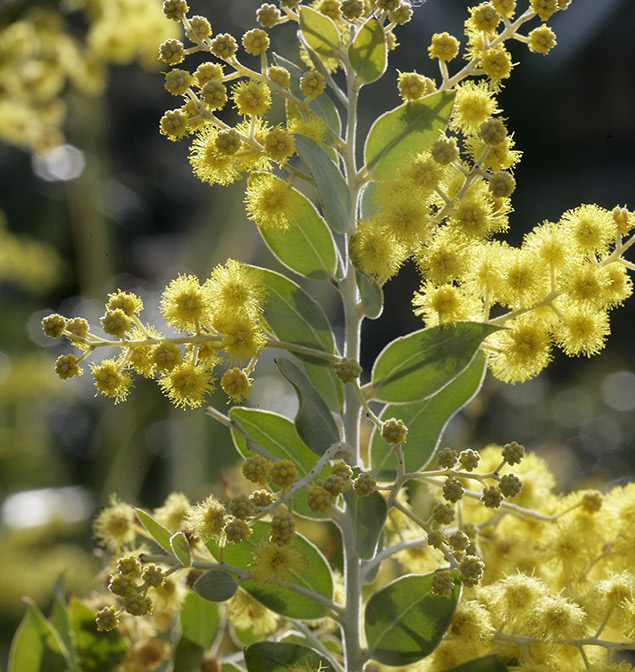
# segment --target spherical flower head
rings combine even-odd
[[[92,364],[91,369],[95,385],[99,392],[108,397],[114,398],[116,403],[118,403],[125,400],[132,386],[132,379],[128,373],[121,371],[120,366],[115,360],[111,359],[104,360],[98,365]]]
[[[193,75],[188,71],[176,68],[165,74],[165,89],[173,95],[184,95],[192,84],[193,82]]]
[[[457,452],[449,447],[444,447],[438,451],[436,461],[438,465],[442,468],[452,468],[455,466],[457,459]]]
[[[484,2],[469,9],[470,15],[469,24],[476,32],[493,33],[502,19],[491,2]]]
[[[195,175],[202,181],[211,184],[220,184],[225,185],[233,182],[241,177],[241,172],[245,167],[240,160],[219,150],[216,145],[216,139],[220,133],[213,123],[206,123],[198,132],[191,146],[189,159]],[[223,85],[217,82],[209,82],[204,88],[219,85],[224,89]]]
[[[455,517],[455,512],[452,504],[445,502],[437,502],[434,506],[431,512],[431,519],[439,525],[448,525],[452,523]]]
[[[57,359],[55,365],[55,372],[61,379],[65,379],[77,376],[83,374],[83,369],[78,364],[78,357],[73,354],[67,354],[65,355],[60,355]]]
[[[178,68],[175,68],[166,73],[165,78],[165,90],[175,96],[181,96],[186,93],[194,81],[192,73]]]
[[[417,100],[435,91],[435,82],[429,78],[414,72],[398,72],[397,84],[398,86],[399,94],[404,101],[408,102]]]
[[[141,594],[137,594],[124,600],[124,610],[134,616],[143,616],[151,613],[153,605],[151,599]]]
[[[246,52],[252,55],[259,55],[264,53],[268,49],[270,42],[268,35],[264,30],[256,28],[245,33],[242,38],[242,43]]]
[[[108,606],[103,608],[97,612],[95,620],[96,620],[97,631],[112,631],[118,627],[119,623],[118,613],[116,607],[112,606]]]
[[[188,331],[196,331],[200,322],[209,319],[209,305],[204,291],[195,275],[179,275],[177,279],[171,281],[162,295],[160,303],[161,312],[168,323],[178,329]]]
[[[382,284],[396,274],[408,254],[403,244],[399,242],[393,232],[389,230],[373,218],[372,220],[360,220],[350,242],[350,252],[356,267],[365,274],[376,279]]]
[[[545,55],[557,44],[555,34],[547,25],[542,25],[532,30],[528,35],[528,48],[533,52]]]
[[[300,88],[307,100],[313,99],[324,91],[326,84],[325,78],[322,74],[315,71],[306,71],[300,79]]]
[[[389,12],[389,21],[396,24],[403,25],[410,21],[412,17],[413,13],[411,5],[407,2],[401,2],[397,7]]]
[[[431,59],[438,59],[444,61],[449,61],[455,58],[458,54],[460,44],[458,39],[446,32],[433,34],[431,44],[428,48],[428,54]]]
[[[437,530],[432,530],[428,533],[427,540],[428,545],[432,548],[441,549],[446,542],[446,538],[444,532],[439,529],[435,529]]]
[[[230,397],[232,402],[239,403],[244,399],[249,399],[249,391],[252,386],[252,381],[243,370],[238,367],[234,367],[225,371],[221,379],[221,386],[224,392]]]
[[[109,299],[106,305],[106,310],[114,310],[119,309],[123,311],[128,317],[132,317],[136,314],[140,313],[143,309],[143,301],[135,294],[118,290],[117,292],[109,294]]]
[[[460,564],[459,579],[465,586],[472,587],[478,584],[483,577],[485,566],[482,560],[475,556],[468,555],[462,560]]]
[[[529,4],[531,9],[537,14],[542,21],[545,21],[553,15],[559,9],[557,0],[530,0]]]
[[[557,325],[555,337],[558,346],[569,356],[578,356],[583,355],[589,357],[599,353],[604,347],[606,339],[610,331],[609,317],[605,311],[599,310],[591,305],[573,303],[564,307],[558,306],[563,318],[563,322]]]
[[[585,630],[586,614],[582,608],[572,600],[562,595],[546,597],[537,604],[532,613],[532,619],[530,623],[530,629],[533,635],[543,640],[554,641],[561,639],[569,639],[585,636]]]
[[[333,365],[337,376],[342,382],[347,383],[352,382],[361,376],[362,368],[356,360],[349,358],[342,358]]]
[[[164,526],[173,532],[184,529],[186,518],[191,506],[188,498],[184,493],[178,492],[172,492],[166,498],[161,507],[156,508],[153,512],[155,519]]]
[[[478,467],[480,460],[480,454],[472,449],[467,449],[460,452],[458,459],[462,469],[469,472],[473,470]]]
[[[42,319],[42,327],[45,335],[52,338],[57,338],[62,336],[68,319],[58,314],[52,314]]]
[[[457,146],[457,142],[455,137],[441,137],[433,143],[430,149],[430,155],[434,161],[441,165],[448,165],[459,158],[459,150]]]
[[[151,587],[158,587],[162,585],[165,579],[165,573],[161,568],[154,564],[150,564],[145,566],[141,574],[141,578],[145,585]]]
[[[212,28],[207,18],[199,15],[195,15],[190,19],[189,24],[188,37],[194,41],[202,41],[210,37],[212,33]]]
[[[226,512],[225,508],[213,495],[209,495],[206,499],[187,510],[184,526],[185,530],[203,539],[212,537],[216,538],[220,536],[225,524],[225,516]]]
[[[353,475],[353,471],[349,465],[343,461],[339,461],[331,465],[330,471],[331,475],[335,476],[344,480],[349,483],[350,483]]]
[[[613,220],[617,226],[617,230],[620,236],[625,236],[635,225],[635,218],[631,212],[630,214],[626,207],[616,206],[611,212]]]
[[[269,541],[273,544],[280,546],[289,546],[293,541],[295,533],[295,525],[293,515],[285,509],[274,512],[272,517],[269,534]]]
[[[576,248],[582,252],[590,255],[594,254],[605,255],[615,238],[615,223],[611,212],[594,204],[586,204],[565,212],[559,221],[564,230],[564,234],[572,240]]]
[[[487,485],[484,489],[481,495],[481,500],[484,506],[488,508],[494,508],[492,509],[500,508],[503,500],[503,494],[497,485]]]
[[[236,518],[243,520],[254,516],[256,512],[254,505],[246,494],[240,494],[228,500],[227,509],[228,513]]]
[[[470,539],[467,534],[460,530],[459,530],[448,536],[447,542],[455,552],[464,552],[470,543]]]
[[[306,559],[304,555],[290,546],[282,546],[263,541],[258,543],[249,566],[250,578],[261,583],[273,583],[280,586],[285,586],[292,582],[292,574],[301,571],[306,564]]]
[[[375,478],[368,472],[360,472],[353,482],[353,487],[356,494],[361,497],[366,497],[376,491],[377,484]]]
[[[508,18],[512,17],[514,13],[516,4],[516,0],[491,0],[491,3],[499,14]]]
[[[210,51],[218,58],[224,60],[228,60],[232,59],[237,50],[238,46],[234,37],[227,33],[220,34],[215,37],[210,44]]]
[[[240,115],[260,116],[264,115],[271,105],[271,98],[268,86],[264,83],[253,80],[246,80],[238,83],[232,89],[232,99],[237,110]]]
[[[271,82],[273,84],[283,89],[289,88],[290,84],[290,75],[289,71],[285,68],[280,66],[270,66],[267,71],[267,76]]]
[[[115,550],[133,542],[135,538],[135,516],[134,509],[129,505],[119,500],[116,496],[112,496],[108,507],[104,508],[98,515],[93,524],[94,535],[98,538],[100,546],[107,546]]]
[[[284,231],[289,227],[289,216],[295,210],[296,202],[293,192],[285,181],[272,175],[260,175],[255,179],[251,179],[245,194],[245,201],[248,218],[257,223],[259,227],[264,228],[272,227]]]
[[[120,339],[124,337],[125,332],[132,328],[133,322],[124,311],[119,308],[107,310],[103,317],[100,320],[103,329],[106,334],[112,335]]]
[[[433,594],[442,596],[443,595],[449,595],[454,591],[455,581],[450,570],[442,570],[435,573],[431,580],[431,589]]]
[[[334,497],[336,497],[348,489],[351,485],[350,480],[341,477],[336,474],[331,473],[331,474],[317,483],[321,486]]]
[[[381,429],[381,436],[387,443],[393,445],[405,443],[408,430],[402,419],[390,418],[383,423]]]
[[[502,456],[505,463],[511,466],[520,463],[525,455],[525,450],[523,446],[514,441],[505,444],[502,450]]]
[[[449,502],[454,503],[462,499],[464,492],[463,486],[460,480],[450,476],[445,481],[442,487],[442,493],[444,498]]]
[[[293,462],[288,459],[274,461],[270,470],[269,477],[272,483],[284,489],[290,488],[298,476],[298,471]]]
[[[82,339],[88,335],[89,331],[89,324],[87,320],[79,317],[75,317],[66,321],[65,331],[70,340],[75,343],[77,341],[71,337],[73,336]]]
[[[340,4],[340,10],[345,19],[352,22],[363,16],[365,8],[362,0],[342,0]]]
[[[495,118],[489,118],[482,123],[479,128],[478,131],[479,138],[485,143],[491,145],[498,145],[504,142],[507,136],[507,130],[502,120]]]
[[[228,101],[227,90],[225,86],[219,80],[211,80],[213,81],[206,82],[200,89],[198,96],[201,103],[209,110],[218,110],[223,108]]]
[[[295,146],[293,138],[285,128],[277,127],[268,132],[264,138],[263,144],[263,148],[267,156],[273,160],[283,164],[295,151]]]
[[[596,513],[601,509],[604,497],[601,492],[594,490],[592,491],[584,492],[580,504],[582,509],[587,513]]]
[[[248,539],[252,535],[252,530],[249,526],[246,521],[236,518],[226,521],[224,532],[226,538],[228,542],[236,544],[240,543]]]
[[[165,63],[169,65],[175,65],[182,62],[185,58],[184,47],[181,41],[176,39],[169,39],[162,43],[159,48],[159,58]]]
[[[239,362],[249,360],[258,355],[266,345],[267,339],[264,333],[256,315],[243,314],[234,316],[226,315],[216,315],[214,322],[216,329],[225,334],[220,344],[221,349],[224,350],[229,360]]]
[[[316,7],[317,11],[326,16],[327,16],[335,21],[341,17],[340,10],[340,5],[339,0],[318,0]]]
[[[415,292],[412,302],[414,307],[414,314],[423,316],[427,326],[433,326],[439,324],[448,324],[477,317],[482,314],[482,306],[480,300],[468,289],[447,283],[436,287],[433,283],[425,282],[421,292]]]
[[[130,576],[134,578],[139,578],[141,575],[142,566],[137,556],[131,555],[118,558],[117,565],[117,570],[118,574]]]
[[[272,504],[274,500],[274,494],[267,490],[261,489],[253,492],[249,495],[250,500],[255,507],[264,508],[268,507]]]
[[[268,479],[272,464],[271,461],[259,455],[253,455],[245,460],[242,465],[242,474],[250,481],[257,484],[262,485],[266,484]]]
[[[319,513],[326,513],[333,503],[333,496],[321,485],[316,484],[308,487],[306,491],[306,499],[308,507],[314,512]]]
[[[167,136],[170,140],[174,141],[181,138],[187,133],[188,127],[188,117],[182,110],[178,109],[176,110],[169,110],[163,115],[160,121],[160,133]]]
[[[108,586],[109,591],[115,595],[125,598],[136,596],[139,591],[139,589],[133,576],[121,574],[116,574],[111,577]]]
[[[171,371],[180,363],[183,358],[183,351],[179,346],[168,340],[154,346],[151,355],[153,364],[158,372],[162,372]]]
[[[507,474],[501,477],[498,483],[498,487],[502,495],[507,498],[512,498],[519,494],[523,485],[520,479],[515,474]]]
[[[450,123],[451,127],[462,131],[468,134],[476,134],[484,122],[498,112],[496,101],[485,82],[476,83],[471,80],[457,86],[452,118]]]
[[[480,57],[480,65],[485,75],[495,82],[505,79],[510,77],[513,66],[511,55],[503,45],[499,45],[485,50]]]
[[[193,75],[195,83],[200,87],[204,86],[207,82],[215,81],[221,83],[224,75],[222,65],[220,64],[209,62],[204,62],[198,66]]]
[[[260,25],[266,28],[270,28],[276,25],[281,20],[282,16],[279,9],[273,4],[264,3],[257,11],[256,14],[257,20]]]
[[[491,176],[488,183],[489,190],[494,198],[508,198],[513,192],[515,190],[516,182],[513,176],[508,171],[498,171]]]
[[[159,385],[164,393],[175,406],[185,409],[190,408],[197,408],[201,406],[205,398],[214,388],[214,380],[211,372],[206,365],[194,365],[191,361],[186,361],[176,367],[168,374],[159,380]]]
[[[189,10],[189,6],[185,0],[164,0],[163,5],[163,14],[169,19],[176,21],[181,21],[186,15]]]

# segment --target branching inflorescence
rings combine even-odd
[[[626,670],[615,652],[634,646],[632,487],[554,495],[554,479],[543,461],[514,442],[480,451],[440,447],[445,422],[479,391],[486,365],[503,382],[524,382],[548,366],[554,345],[570,356],[597,354],[609,333],[609,312],[632,294],[631,263],[624,256],[634,241],[635,217],[624,207],[581,206],[535,228],[517,249],[500,239],[509,226],[514,167],[520,158],[496,97],[514,67],[506,42],[518,40],[543,55],[557,44],[547,19],[570,4],[565,0],[531,0],[522,12],[513,0],[494,0],[471,7],[465,25],[464,64],[452,71],[462,44],[446,32],[434,34],[427,55],[440,66],[437,78],[413,72],[396,73],[402,105],[378,117],[360,148],[356,121],[359,90],[383,76],[400,25],[410,21],[413,9],[407,0],[284,0],[257,9],[258,26],[240,37],[217,34],[204,16],[190,16],[186,0],[164,0],[164,15],[182,25],[188,44],[172,38],[160,45],[160,59],[174,68],[165,74],[165,88],[183,102],[160,119],[160,132],[172,141],[192,136],[190,159],[196,177],[222,186],[248,175],[244,206],[272,253],[295,275],[334,285],[344,308],[344,346],[339,350],[324,311],[305,289],[283,275],[232,260],[215,268],[206,282],[181,274],[164,291],[159,307],[174,336],[141,321],[142,299],[122,290],[110,295],[98,335],[83,318],[47,317],[42,323],[47,336],[66,336],[81,354],[60,355],[55,368],[62,379],[81,374],[83,361],[105,346],[118,348],[119,355],[90,366],[98,391],[119,401],[127,398],[134,373],[154,379],[177,407],[201,407],[218,378],[232,405],[227,415],[210,406],[208,415],[227,426],[241,455],[245,488],[223,504],[212,496],[193,506],[184,495],[172,494],[153,516],[114,500],[95,522],[98,535],[120,558],[108,584],[118,601],[98,611],[98,629],[111,630],[131,615],[152,618],[161,630],[180,609],[192,609],[192,592],[212,602],[225,602],[249,670],[318,669],[358,672],[367,664],[440,671],[487,655],[492,670]],[[378,355],[367,383],[360,385],[360,324],[382,311],[382,287],[408,259],[416,262],[422,281],[411,303],[426,327],[391,343]],[[295,421],[269,411],[244,407],[260,356],[268,347],[291,355],[275,362],[301,401]],[[343,560],[331,562],[295,528],[306,518],[336,524],[327,554],[341,545]],[[302,66],[271,52],[269,30],[280,24],[297,24]],[[239,664],[219,635],[204,654]],[[206,57],[193,71],[180,66],[191,53]],[[285,120],[271,119],[274,98],[284,101]],[[159,543],[160,554],[138,546],[138,535]],[[285,658],[287,666],[258,667],[264,660]]]

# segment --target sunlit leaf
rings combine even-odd
[[[262,641],[254,643],[246,648],[244,655],[248,672],[286,672],[293,669],[300,669],[321,670],[325,672],[335,672],[326,657],[313,649],[297,643],[285,642]]]
[[[170,537],[170,548],[183,567],[187,567],[191,566],[192,562],[191,552],[189,544],[185,535],[181,530]]]
[[[172,549],[170,541],[172,536],[172,532],[156,521],[147,513],[141,509],[136,508],[135,511],[141,523],[159,546],[169,553],[172,553]]]
[[[387,62],[387,48],[384,27],[377,18],[371,16],[363,25],[357,33],[348,49],[349,60],[358,77],[366,84],[377,80],[385,73]]]
[[[330,58],[335,57],[340,45],[340,38],[338,29],[333,20],[308,6],[302,6],[299,11],[300,18],[299,23],[302,35],[309,46],[320,56]]]
[[[203,598],[193,591],[189,591],[180,610],[180,622],[183,633],[190,641],[199,645],[204,649],[210,648],[217,635],[220,622],[220,617],[218,605]]]
[[[383,308],[383,293],[379,284],[374,280],[356,270],[356,278],[361,300],[361,307],[367,317],[375,319],[381,315]]]

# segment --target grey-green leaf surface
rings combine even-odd
[[[294,188],[288,188],[289,206],[287,210],[288,225],[286,230],[271,226],[259,226],[260,234],[270,250],[283,265],[302,276],[314,279],[327,280],[334,275],[337,264],[337,257],[334,240],[328,226],[309,199]],[[254,187],[260,181],[273,179],[282,182],[279,178],[262,173],[252,173],[249,178],[249,187]]]
[[[172,532],[156,521],[147,513],[141,509],[136,508],[135,511],[141,523],[159,546],[169,553],[173,553],[170,541],[172,536]]]
[[[378,282],[370,278],[356,269],[356,280],[360,294],[362,311],[368,318],[375,319],[381,315],[383,308],[383,292]]]
[[[192,563],[192,559],[190,547],[186,537],[182,531],[178,531],[170,537],[170,546],[172,551],[183,567],[189,567]]]
[[[450,622],[460,595],[460,584],[456,579],[453,592],[449,595],[435,595],[431,589],[432,574],[423,575],[409,575],[398,578],[373,594],[368,600],[365,611],[365,630],[371,658],[383,664],[393,666],[406,666],[426,657],[435,649],[441,640]]]
[[[396,339],[387,345],[375,361],[372,372],[372,398],[391,403],[406,403],[416,401],[433,395],[450,382],[469,365],[481,343],[486,337],[499,328],[492,325],[479,323],[460,322],[452,325],[444,325],[421,330]]]
[[[248,672],[286,672],[293,669],[303,669],[320,670],[324,672],[334,672],[327,658],[313,649],[298,643],[284,642],[263,641],[254,643],[246,648],[244,655]]]
[[[379,539],[382,532],[387,515],[387,507],[386,500],[378,491],[364,497],[359,497],[353,490],[349,490],[344,495],[349,513],[355,532],[355,547],[358,554],[362,559],[370,559],[374,557]]]
[[[394,173],[395,168],[410,160],[420,153],[428,149],[447,125],[451,114],[454,101],[454,92],[442,91],[412,102],[408,102],[380,116],[373,124],[367,137],[364,152],[366,167],[371,172],[373,179],[382,179]]]
[[[489,655],[483,656],[450,668],[447,672],[506,672],[511,667],[519,665],[517,659],[505,658],[495,655]]]
[[[294,422],[299,435],[306,445],[318,455],[322,455],[332,444],[340,442],[341,438],[332,414],[326,403],[302,369],[288,358],[282,357],[275,361],[282,375],[294,388],[298,397],[299,409]]]
[[[214,602],[222,602],[231,598],[236,592],[238,588],[238,582],[231,574],[219,567],[211,567],[194,582],[193,587],[194,592],[206,600]]]
[[[348,54],[351,65],[362,82],[369,83],[376,81],[384,74],[387,64],[387,47],[384,29],[379,20],[372,15],[358,31],[348,49]]]
[[[326,607],[321,603],[304,594],[300,594],[285,586],[246,580],[241,583],[241,588],[270,609],[285,616],[302,620],[313,620],[327,615]],[[318,548],[301,535],[296,533],[290,546],[291,550],[296,552],[300,560],[298,565],[290,569],[290,583],[315,593],[330,600],[333,596],[333,579],[328,563]],[[223,559],[229,564],[246,569],[250,567],[255,556],[262,552],[263,545],[269,544],[268,539],[270,524],[259,521],[252,526],[252,536],[239,544],[226,544],[223,553]],[[214,557],[219,558],[219,550],[216,541],[212,539],[205,543]]]
[[[417,472],[426,465],[438,446],[444,431],[450,419],[476,395],[480,388],[485,375],[486,363],[484,354],[479,350],[468,367],[448,384],[435,394],[427,398],[408,404],[390,404],[385,407],[380,416],[383,421],[392,417],[402,420],[409,430],[403,449],[406,472]],[[392,447],[386,443],[379,432],[375,429],[372,434],[370,451],[372,468],[380,479],[384,480],[394,478],[396,473],[396,459]]]
[[[216,603],[203,598],[195,592],[189,591],[181,608],[179,617],[183,634],[192,642],[196,643],[206,650],[210,648],[217,635],[220,622],[219,608]]]
[[[295,140],[296,149],[309,170],[315,181],[325,219],[335,231],[346,233],[349,227],[352,207],[349,189],[344,178],[337,165],[321,146],[306,136],[296,135]]]

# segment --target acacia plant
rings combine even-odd
[[[446,423],[480,390],[487,368],[502,382],[523,383],[549,365],[555,347],[572,357],[600,352],[609,331],[609,312],[631,295],[630,262],[624,256],[634,242],[635,216],[625,208],[585,204],[533,229],[518,248],[505,242],[519,157],[496,95],[515,67],[506,44],[513,39],[544,55],[557,43],[547,20],[570,3],[560,0],[492,0],[469,8],[462,41],[445,32],[435,33],[426,51],[438,73],[397,72],[396,81],[403,104],[378,116],[366,134],[357,126],[359,92],[387,74],[389,55],[414,10],[409,0],[284,0],[257,8],[258,26],[239,37],[214,33],[207,18],[190,15],[186,0],[164,0],[163,14],[182,25],[186,43],[172,38],[160,44],[167,90],[181,101],[160,120],[160,132],[170,140],[191,139],[190,161],[196,177],[215,186],[246,178],[245,207],[268,248],[288,272],[284,274],[231,259],[217,265],[205,281],[184,273],[168,284],[159,305],[170,331],[141,321],[142,298],[123,290],[110,294],[99,332],[83,318],[51,315],[42,321],[46,335],[67,338],[79,351],[61,355],[54,366],[61,379],[77,376],[88,359],[97,390],[119,402],[127,399],[135,374],[154,379],[176,407],[201,407],[218,380],[230,407],[205,409],[210,418],[226,426],[241,457],[244,484],[223,503],[211,495],[197,504],[174,492],[151,514],[114,498],[94,522],[97,535],[112,554],[105,595],[58,605],[49,621],[32,608],[13,645],[12,670],[18,670],[30,634],[41,633],[41,654],[72,670],[205,670],[279,672],[293,669],[350,672],[396,667],[425,671],[631,670],[618,653],[634,646],[635,486],[557,495],[548,466],[513,440],[481,451],[440,443]],[[422,275],[411,304],[423,327],[386,345],[367,373],[360,366],[360,325],[384,311],[382,287],[410,259]],[[294,418],[246,404],[262,353],[274,349],[278,371],[298,396],[298,410]],[[337,340],[324,308],[311,292],[323,282],[335,288],[343,308],[342,338]],[[296,25],[300,56],[271,53],[269,31],[283,24]],[[119,353],[107,360],[96,357],[106,347]],[[190,55],[198,62],[188,70],[182,65]]]

